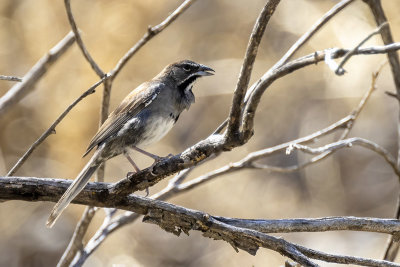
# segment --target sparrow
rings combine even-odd
[[[133,149],[152,158],[157,162],[162,158],[145,151],[142,148],[158,141],[168,133],[177,121],[182,111],[189,108],[196,100],[192,90],[194,82],[200,77],[213,75],[214,70],[204,65],[188,60],[184,60],[166,66],[160,73],[151,80],[142,84],[132,91],[109,116],[92,139],[84,155],[85,156],[95,148],[94,154],[54,207],[46,223],[47,227],[51,228],[64,210],[86,185],[91,177],[103,162],[118,155],[123,154],[132,165],[136,172],[141,171],[129,155],[129,150]]]

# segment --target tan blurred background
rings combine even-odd
[[[398,190],[397,180],[390,167],[377,155],[362,148],[354,147],[339,152],[322,162],[299,172],[286,175],[253,170],[225,176],[169,201],[173,203],[222,216],[245,218],[286,218],[352,215],[389,218],[393,216]],[[234,87],[251,30],[264,1],[217,0],[199,0],[171,26],[152,40],[128,63],[114,83],[111,101],[112,109],[136,86],[154,76],[166,65],[178,60],[188,58],[210,66],[216,70],[216,76],[199,81],[195,87],[196,103],[189,112],[185,112],[175,127],[161,142],[150,147],[149,151],[162,155],[179,152],[210,134],[227,115]],[[239,159],[251,151],[271,146],[309,134],[330,124],[349,114],[369,87],[371,74],[384,59],[385,55],[353,57],[346,66],[347,74],[338,78],[323,63],[300,70],[274,83],[263,97],[257,114],[255,136],[246,146],[225,154],[197,169],[191,178]],[[111,235],[84,266],[209,266],[280,266],[286,260],[275,252],[262,249],[253,257],[242,251],[236,253],[229,244],[204,238],[196,231],[178,238],[153,225],[137,222]],[[30,145],[72,101],[98,79],[74,44],[37,85],[34,91],[0,118],[0,174],[5,174]],[[111,70],[124,53],[143,35],[148,25],[156,25],[179,5],[181,1],[74,0],[71,5],[88,50],[103,70]],[[53,229],[45,229],[45,221],[53,204],[11,201],[0,204],[0,266],[54,266],[65,248],[84,207],[75,205],[69,207]],[[0,5],[0,74],[22,76],[53,46],[70,30],[62,1],[40,0],[1,0]],[[57,134],[49,137],[16,175],[24,176],[74,178],[87,161],[81,157],[98,126],[101,91],[100,86],[96,93],[82,101],[57,128]],[[283,0],[268,26],[261,46],[252,77],[253,82],[278,60],[296,39],[338,1],[328,0]],[[385,67],[375,92],[356,123],[351,135],[371,139],[396,154],[396,124],[398,108],[394,100],[385,95],[383,91],[395,91],[389,68]],[[367,6],[357,1],[334,19],[299,52],[298,56],[331,47],[353,47],[376,27]],[[381,258],[386,240],[386,235],[350,232],[283,234],[290,241],[328,252],[376,258]],[[394,39],[400,42],[400,1],[386,0],[383,4],[392,28]],[[122,156],[108,162],[105,181],[115,182],[130,171],[130,165]],[[272,165],[287,166],[301,162],[308,158],[299,152],[289,156],[282,154],[263,161]],[[103,213],[99,211],[89,231],[92,235],[102,221]],[[12,86],[12,82],[0,81],[0,96]],[[146,167],[152,162],[135,153],[139,166]],[[165,181],[150,189],[154,194],[166,185]],[[338,133],[321,140],[321,144],[334,140]],[[377,36],[369,44],[382,44]]]

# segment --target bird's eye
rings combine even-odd
[[[187,71],[186,72],[190,71],[190,67],[188,66],[183,66],[183,70]]]

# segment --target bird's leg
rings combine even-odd
[[[135,146],[132,146],[132,150],[133,149],[145,155],[154,159],[155,160],[155,164],[156,163],[162,160],[162,157],[160,157],[156,155],[143,150]]]
[[[124,152],[124,155],[131,164],[135,170],[135,173],[140,172],[140,170],[138,166],[137,165],[129,155],[127,152]]]
[[[135,173],[140,172],[140,170],[136,163],[133,160],[130,156],[127,151],[124,151],[124,155],[131,164],[135,170]],[[145,197],[147,197],[149,194],[149,190],[147,186],[146,189],[146,193]],[[134,173],[132,172],[128,172],[127,175],[128,176],[129,176]]]

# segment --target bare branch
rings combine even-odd
[[[15,85],[4,95],[0,99],[0,116],[4,115],[7,110],[14,104],[20,100],[31,91],[34,86],[43,76],[48,70],[68,49],[75,41],[74,33],[70,32],[57,44],[32,67],[27,74],[23,77],[22,82]]]
[[[21,78],[14,76],[10,76],[0,75],[0,80],[14,81],[18,82],[22,82],[22,78]]]
[[[87,96],[94,93],[95,92],[95,88],[100,85],[104,81],[106,77],[101,80],[97,82],[93,85],[73,102],[73,103],[68,106],[67,108],[53,123],[31,146],[25,153],[12,168],[7,174],[7,176],[10,176],[14,174],[22,165],[36,148],[49,136],[54,133],[55,133],[55,129],[56,127],[70,111],[73,107],[74,107],[82,100]]]
[[[155,36],[162,31],[176,19],[188,8],[192,5],[195,0],[185,0],[182,4],[163,21],[159,24],[153,27],[149,27],[147,31],[141,39],[122,57],[114,68],[114,69],[110,71],[111,76],[113,81],[121,70],[134,54],[151,39]]]
[[[366,37],[356,46],[346,54],[340,63],[335,71],[336,74],[338,75],[342,75],[346,72],[343,68],[344,65],[355,53],[362,45],[375,35],[379,34],[380,33],[382,28],[387,25],[387,22],[384,23],[379,26],[379,27],[372,32]]]
[[[86,48],[83,42],[72,13],[70,2],[70,0],[64,0],[64,2],[69,22],[72,30],[75,36],[76,41],[78,45],[84,56],[98,76],[101,78],[105,75],[103,71],[101,69],[93,59]]]
[[[250,37],[241,69],[234,93],[229,116],[227,134],[226,136],[231,143],[231,141],[238,142],[239,135],[240,119],[246,91],[248,86],[259,45],[267,25],[270,19],[274,13],[281,0],[268,0],[257,19]]]

